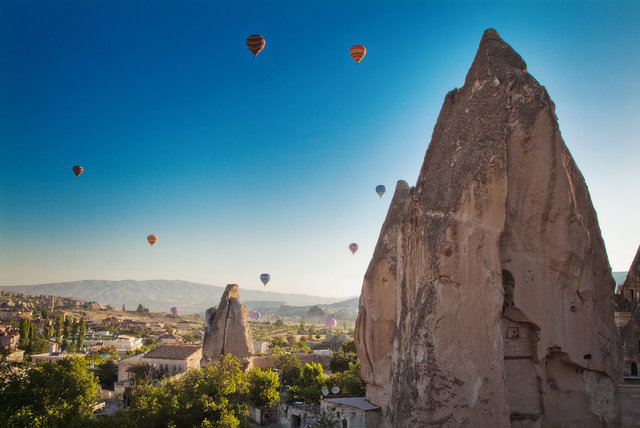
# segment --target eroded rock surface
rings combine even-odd
[[[623,374],[626,376],[640,376],[640,247],[639,247],[624,283],[622,284],[620,293],[615,296],[616,312],[616,322],[620,338],[623,357]]]
[[[240,302],[237,284],[228,284],[218,306],[207,310],[205,320],[205,331],[202,364],[210,363],[218,359],[219,355],[230,354],[244,362],[248,362],[249,358],[253,353],[253,348],[248,321],[248,309]]]
[[[447,94],[414,189],[400,181],[363,284],[356,330],[356,341],[369,401],[382,407],[387,426],[597,426],[616,424],[614,385],[619,376],[612,292],[614,283],[594,209],[583,178],[560,135],[554,105],[545,89],[528,73],[523,59],[491,29],[485,32],[463,87]]]

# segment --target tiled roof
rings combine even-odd
[[[146,353],[143,358],[158,359],[185,360],[201,349],[203,345],[197,344],[196,345],[190,344],[164,344]]]
[[[366,411],[376,410],[380,408],[374,405],[368,401],[365,397],[345,397],[343,398],[327,398],[323,399],[324,402],[328,402],[339,405],[344,405]]]

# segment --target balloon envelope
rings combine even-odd
[[[326,327],[336,327],[337,325],[337,321],[335,318],[331,317],[330,317],[326,319],[325,324]]]
[[[358,249],[358,244],[354,243],[350,243],[352,244],[349,244],[349,249],[352,253],[353,255]]]
[[[377,185],[375,189],[376,193],[380,196],[380,199],[386,191],[386,189],[384,185]]]
[[[266,42],[264,38],[260,35],[254,35],[249,36],[246,41],[247,46],[250,51],[254,54],[254,57],[264,49]]]
[[[177,307],[171,307],[170,310],[173,315],[177,315],[178,314],[178,310]]]
[[[262,283],[266,286],[267,284],[270,280],[270,274],[264,273],[260,275],[260,279]]]
[[[73,172],[76,177],[79,177],[80,173],[81,175],[83,171],[83,167],[79,165],[74,165],[72,169]]]
[[[261,315],[260,313],[256,311],[254,314],[254,320],[256,320],[256,321],[260,319]]]
[[[148,235],[147,240],[152,247],[155,243],[156,243],[158,239],[156,235],[150,234],[152,235]]]
[[[364,46],[360,44],[355,44],[357,45],[353,45],[350,49],[350,54],[356,63],[359,63],[366,54],[366,49]]]

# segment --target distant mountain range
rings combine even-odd
[[[223,287],[178,280],[150,280],[144,281],[126,280],[118,281],[96,280],[82,280],[82,281],[16,286],[0,286],[0,289],[36,295],[51,295],[69,297],[90,301],[96,301],[103,305],[109,304],[120,310],[123,304],[129,310],[135,310],[140,303],[154,312],[169,312],[171,307],[176,306],[181,314],[203,313],[208,307],[217,306],[224,291]],[[268,311],[284,306],[332,306],[336,308],[358,306],[359,297],[348,298],[324,297],[299,294],[290,294],[240,288],[240,297],[249,309]],[[612,272],[617,285],[624,282],[627,272]]]
[[[118,281],[96,280],[83,280],[79,281],[33,285],[9,286],[0,286],[1,290],[13,291],[35,295],[52,295],[70,297],[91,301],[96,301],[103,305],[109,304],[120,310],[123,304],[129,310],[135,310],[139,303],[155,312],[169,312],[170,308],[174,306],[183,314],[202,313],[209,307],[217,305],[224,291],[223,287],[177,280],[150,280],[144,281],[126,280]],[[240,299],[244,302],[258,303],[273,302],[272,306],[288,305],[293,306],[328,305],[346,300],[342,298],[323,297],[298,294],[290,294],[240,288]],[[249,309],[253,306],[248,304]]]

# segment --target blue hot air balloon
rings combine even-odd
[[[266,273],[264,273],[260,275],[260,279],[262,283],[266,286],[267,284],[270,280],[270,275]]]
[[[386,191],[386,189],[384,185],[377,185],[375,189],[376,193],[380,196],[380,199]]]

